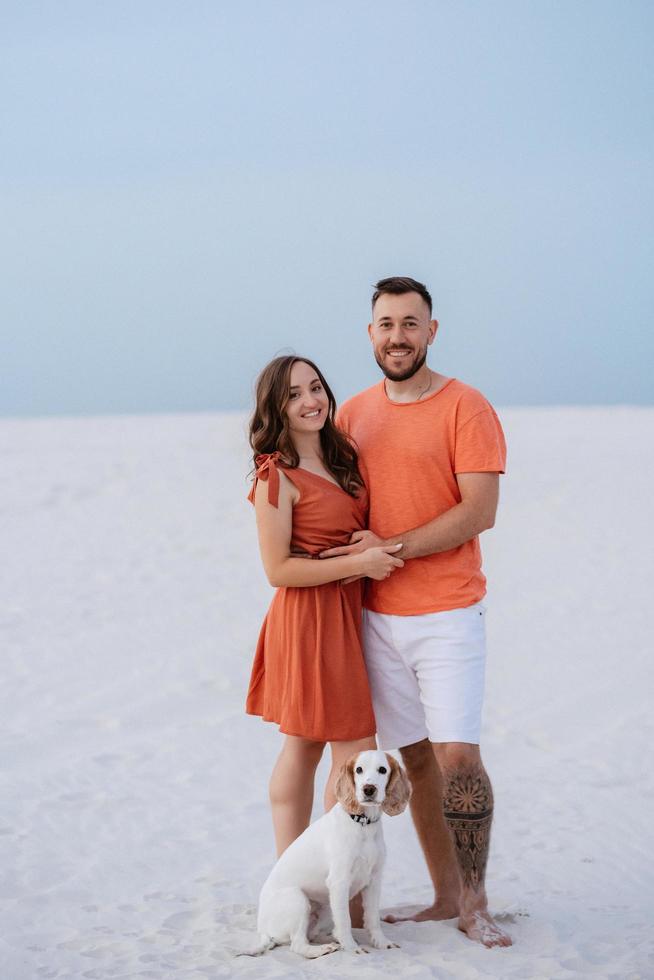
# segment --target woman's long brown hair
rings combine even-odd
[[[355,448],[344,433],[336,427],[334,420],[336,405],[334,396],[322,374],[315,364],[306,358],[298,356],[282,356],[274,359],[264,368],[257,380],[255,390],[255,408],[250,421],[249,438],[255,465],[257,455],[279,452],[287,466],[295,469],[299,464],[299,456],[291,438],[286,410],[290,395],[290,378],[293,365],[298,362],[306,363],[317,375],[327,395],[329,404],[327,416],[320,434],[323,463],[342,488],[352,496],[357,496],[364,484],[358,469],[358,458]]]

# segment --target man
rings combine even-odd
[[[413,785],[412,814],[436,893],[434,904],[412,918],[420,920],[458,917],[459,929],[486,946],[509,946],[512,941],[489,916],[484,883],[493,807],[492,787],[481,760],[479,745],[485,662],[485,589],[478,535],[493,525],[498,501],[499,475],[505,468],[505,442],[495,411],[477,390],[429,369],[425,358],[438,328],[427,287],[411,278],[395,277],[379,281],[372,301],[373,317],[368,329],[376,360],[386,378],[343,404],[338,422],[355,440],[370,488],[370,530],[355,533],[349,546],[328,550],[322,557],[358,552],[374,545],[402,543],[404,566],[382,582],[368,582],[364,615],[364,644],[381,749],[399,749]]]

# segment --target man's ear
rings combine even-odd
[[[435,337],[439,324],[435,318],[430,321],[430,336],[428,340],[428,345],[431,345]]]

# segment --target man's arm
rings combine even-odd
[[[395,544],[401,542],[403,546],[399,553],[404,560],[450,550],[473,538],[483,531],[493,527],[499,498],[499,472],[482,472],[478,473],[461,473],[456,475],[462,501],[427,523],[387,539],[382,539],[370,531],[354,532],[350,545],[325,551],[320,557],[332,557],[355,554],[374,546]]]

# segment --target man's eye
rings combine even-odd
[[[387,772],[387,771],[386,767],[382,766],[380,768],[379,766],[378,772],[381,774],[386,774]]]
[[[356,773],[360,775],[363,771],[362,767],[360,766],[359,765],[356,769]]]

